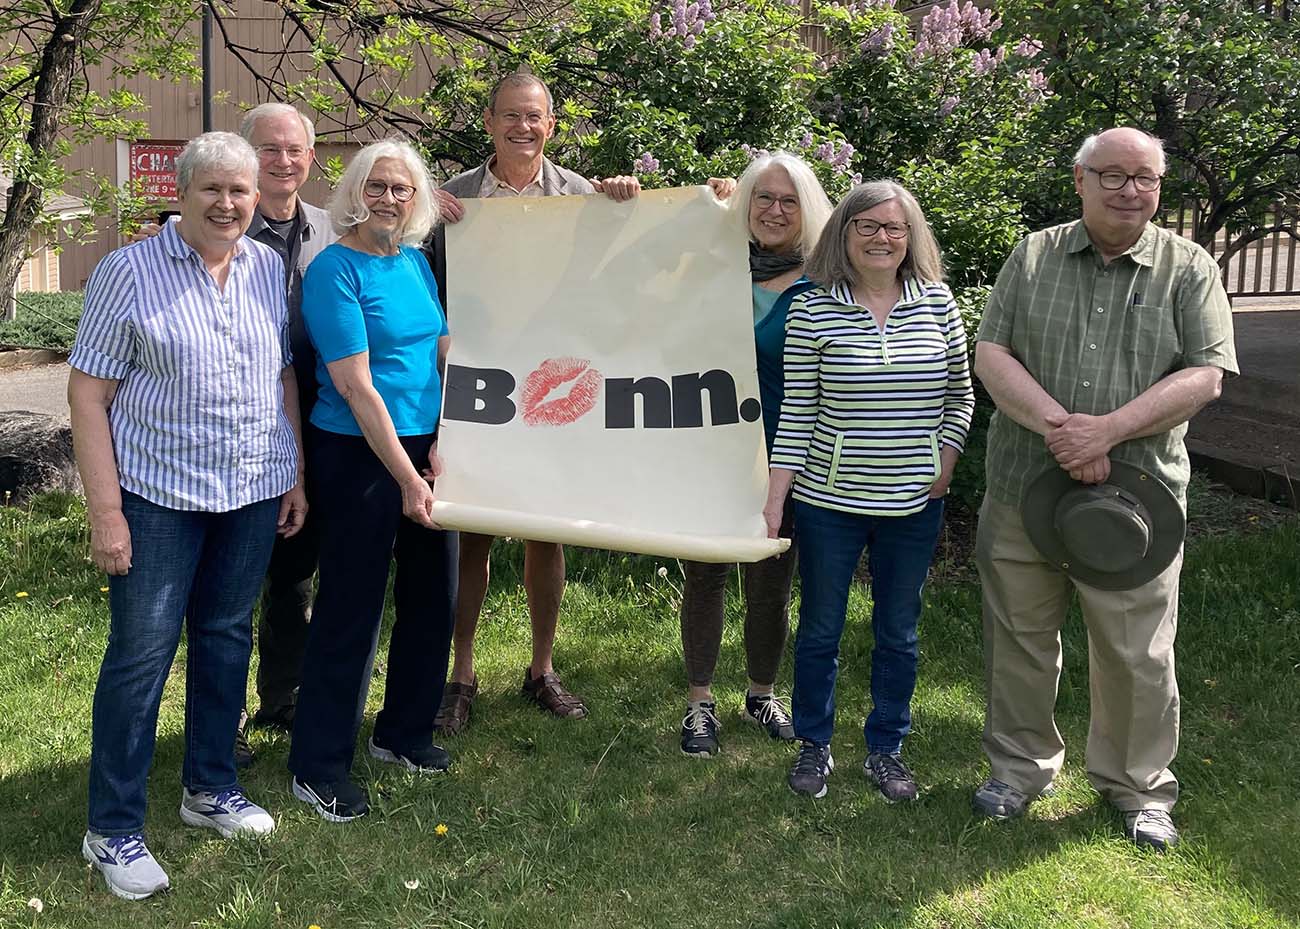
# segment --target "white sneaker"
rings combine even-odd
[[[119,897],[129,900],[141,900],[169,887],[168,876],[147,848],[142,833],[120,836],[107,837],[88,831],[83,838],[82,852],[85,859],[101,872],[110,891]]]
[[[266,835],[275,830],[275,821],[267,811],[248,799],[239,787],[217,793],[194,792],[184,789],[179,818],[188,825],[215,829],[226,839],[238,834]]]

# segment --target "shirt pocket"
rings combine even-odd
[[[836,436],[829,469],[828,485],[844,491],[886,494],[895,492],[908,486],[927,487],[936,480],[940,472],[939,438],[937,432],[929,432],[922,436],[890,438],[867,437],[849,432],[838,432]]]

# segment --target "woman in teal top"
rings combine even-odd
[[[783,395],[783,349],[786,313],[794,297],[813,286],[802,277],[804,259],[814,246],[832,206],[808,164],[791,154],[779,152],[757,157],[741,177],[731,200],[732,209],[749,232],[756,353],[767,448],[772,449]],[[749,686],[742,718],[760,726],[771,738],[793,739],[793,728],[788,712],[772,691],[788,632],[788,606],[796,553],[793,546],[784,555],[743,567],[746,604],[745,637]],[[681,728],[681,751],[696,758],[717,754],[719,723],[711,684],[721,644],[728,565],[686,562],[681,617],[682,641],[689,686],[688,704]],[[791,536],[790,507],[781,534]]]
[[[320,388],[308,435],[312,484],[320,533],[319,586],[310,624],[289,760],[295,795],[329,821],[348,821],[367,812],[367,797],[349,777],[378,639],[390,566],[395,561],[395,618],[387,661],[385,699],[368,746],[371,756],[419,773],[446,770],[449,755],[432,741],[434,716],[440,701],[449,656],[457,578],[457,535],[434,527],[431,517],[433,478],[440,469],[435,442],[440,410],[440,372],[450,340],[434,280],[417,246],[427,236],[437,215],[431,179],[420,156],[407,144],[387,140],[362,148],[345,172],[329,209],[339,240],[314,259],[304,279],[302,312],[316,352]]]

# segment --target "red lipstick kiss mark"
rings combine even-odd
[[[604,376],[586,360],[568,357],[548,359],[526,377],[520,396],[524,424],[531,426],[547,425],[554,426],[570,424],[595,408]],[[546,400],[547,395],[563,384],[577,379],[566,396]]]

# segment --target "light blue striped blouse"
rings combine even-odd
[[[291,363],[282,259],[271,248],[244,237],[237,245],[223,294],[198,256],[170,222],[157,237],[111,252],[96,267],[87,284],[84,312],[69,363],[90,376],[121,381],[108,414],[121,487],[161,506],[179,510],[223,512],[286,493],[296,482],[297,456],[292,430],[284,411],[280,372]]]

